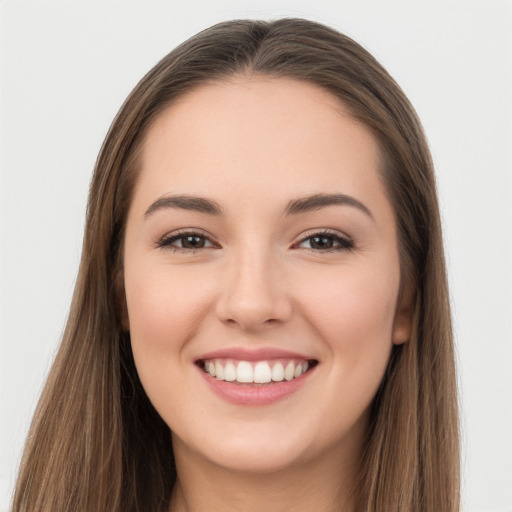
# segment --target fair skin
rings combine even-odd
[[[393,343],[405,343],[410,336],[411,294],[406,291],[399,302],[400,272],[396,227],[392,208],[380,178],[380,152],[371,132],[351,117],[341,103],[319,87],[298,81],[261,77],[240,77],[203,86],[185,95],[159,115],[147,133],[141,156],[141,166],[128,216],[124,246],[125,329],[129,330],[139,377],[153,405],[171,429],[178,475],[171,511],[304,511],[355,510],[351,494],[368,424],[369,407],[383,377]],[[256,365],[261,366],[264,383],[242,382],[241,372],[230,382],[221,376],[245,360],[254,379]],[[283,380],[278,364],[302,369]]]

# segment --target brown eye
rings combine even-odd
[[[158,248],[169,248],[178,251],[191,251],[210,248],[214,247],[214,245],[209,238],[199,233],[182,233],[180,234],[173,235],[163,238],[158,244]]]
[[[334,246],[334,242],[333,237],[327,236],[314,236],[309,239],[310,241],[310,247],[313,249],[330,249]]]
[[[318,233],[304,239],[300,242],[299,247],[320,252],[344,250],[349,250],[354,248],[354,244],[352,240],[335,234],[325,233]]]
[[[181,247],[188,249],[197,249],[205,247],[206,243],[206,239],[204,237],[195,235],[188,236],[184,236],[177,240],[181,240]]]

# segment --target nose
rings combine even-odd
[[[236,256],[227,264],[228,268],[226,275],[222,276],[221,291],[217,304],[217,316],[222,322],[245,331],[255,331],[285,322],[289,319],[292,313],[292,303],[289,296],[289,290],[286,284],[286,278],[276,259],[266,252],[262,251],[256,252],[248,250],[242,254]]]

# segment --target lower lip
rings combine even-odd
[[[277,382],[266,384],[244,384],[219,380],[211,376],[200,368],[198,368],[207,384],[213,392],[223,399],[231,403],[238,405],[249,405],[251,406],[271,404],[279,401],[291,395],[300,389],[307,381],[314,368],[311,369],[301,376],[290,381]]]

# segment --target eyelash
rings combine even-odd
[[[175,252],[183,252],[188,253],[207,248],[215,248],[216,244],[211,241],[209,237],[205,234],[201,232],[195,231],[182,231],[171,235],[167,235],[158,241],[157,246],[158,248],[162,248],[169,249]],[[175,246],[171,245],[176,241],[186,239],[184,238],[191,237],[203,239],[209,241],[211,245],[207,247],[193,248],[188,248]]]
[[[317,231],[308,234],[292,246],[297,247],[309,240],[322,238],[331,240],[333,244],[337,244],[339,245],[324,249],[305,248],[308,250],[315,253],[326,253],[344,251],[350,251],[355,249],[355,243],[350,237],[341,235],[328,230],[324,230],[319,232]]]
[[[211,241],[209,237],[203,233],[195,231],[185,231],[162,237],[158,242],[157,248],[169,249],[175,252],[189,253],[193,253],[201,249],[218,248],[218,245]],[[310,251],[318,254],[342,251],[352,251],[355,247],[354,241],[350,238],[326,230],[318,232],[314,232],[304,237],[293,245],[292,248],[298,248],[304,243],[315,238],[329,239],[335,246],[323,249],[304,248]],[[180,247],[172,245],[175,241],[182,240],[188,237],[193,237],[202,239],[209,242],[211,245],[205,247],[191,248]]]

